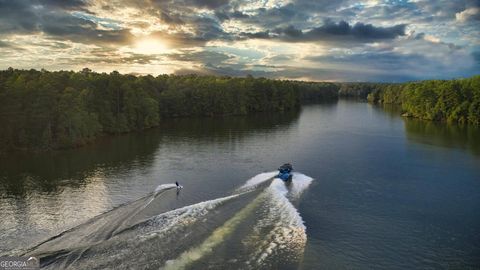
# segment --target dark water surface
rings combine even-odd
[[[384,109],[353,101],[340,101],[332,104],[308,105],[299,112],[276,114],[259,114],[246,117],[227,117],[167,120],[160,127],[140,134],[130,134],[107,139],[80,149],[32,155],[18,154],[0,160],[0,254],[18,253],[66,230],[89,221],[71,233],[75,237],[82,235],[87,242],[113,232],[102,229],[102,234],[86,237],[81,228],[91,233],[93,227],[104,228],[104,224],[97,224],[92,218],[122,204],[143,198],[154,191],[158,185],[180,181],[185,187],[179,195],[171,194],[134,214],[138,220],[172,209],[228,196],[252,177],[262,172],[272,171],[284,162],[292,162],[297,171],[314,178],[313,182],[294,203],[306,227],[306,246],[302,247],[303,257],[298,265],[283,268],[329,269],[480,269],[480,128],[466,127],[401,118],[395,109]],[[293,222],[291,218],[262,213],[268,210],[255,206],[255,201],[261,201],[263,197],[253,193],[244,195],[201,221],[198,233],[183,243],[201,243],[194,252],[202,252],[203,259],[190,264],[191,268],[203,268],[210,263],[220,269],[226,265],[241,267],[242,261],[257,253],[242,251],[243,256],[225,262],[218,258],[230,256],[227,251],[241,251],[240,244],[249,242],[242,235],[253,235],[249,228],[256,228],[257,238],[276,228],[266,221]],[[116,237],[125,241],[107,242],[87,250],[101,253],[114,247],[120,252],[127,249],[122,243],[150,230],[147,225],[140,231],[132,230]],[[133,209],[140,200],[102,216],[103,221],[124,219],[124,214]],[[277,257],[263,266],[276,269],[285,255],[277,252]],[[229,232],[230,241],[218,242],[218,226]],[[164,255],[179,258],[171,266],[180,265],[188,254]],[[213,242],[215,246],[214,254],[208,254],[201,249],[205,244],[208,251]],[[262,227],[255,227],[255,220],[264,220]],[[78,261],[85,267],[91,262]],[[179,251],[190,247],[178,246]],[[204,236],[206,241],[195,242]],[[84,257],[94,256],[82,253]]]

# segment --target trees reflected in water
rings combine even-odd
[[[480,127],[471,125],[461,125],[455,124],[421,120],[417,119],[405,119],[405,131],[408,139],[416,142],[444,147],[465,149],[476,155],[480,155]]]
[[[255,115],[182,118],[166,119],[156,128],[140,132],[100,138],[95,144],[91,144],[81,148],[37,153],[14,153],[0,159],[0,187],[9,193],[15,195],[22,196],[32,190],[36,190],[44,192],[59,192],[64,185],[74,187],[83,185],[91,179],[100,177],[104,178],[110,175],[125,174],[132,170],[144,171],[153,165],[156,153],[162,145],[185,141],[191,144],[202,144],[231,143],[260,134],[268,135],[280,130],[284,131],[294,124],[299,116],[300,110],[286,112],[270,113],[260,113]]]

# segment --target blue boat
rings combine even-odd
[[[291,181],[292,177],[292,172],[293,168],[291,164],[287,163],[285,164],[284,164],[278,168],[279,172],[279,173],[277,176],[277,178],[279,178],[284,181],[287,182],[287,181]]]

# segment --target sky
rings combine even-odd
[[[480,73],[480,0],[371,0],[363,1],[339,0],[144,0],[0,0],[0,69],[7,68],[61,70],[80,70],[86,67],[98,72],[116,71],[133,74],[192,74],[246,76],[315,81],[377,81],[396,82],[427,79],[444,79],[473,76]]]

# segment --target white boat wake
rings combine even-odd
[[[149,195],[136,201],[126,204],[94,218],[88,222],[50,239],[21,254],[40,257],[41,266],[47,269],[69,268],[76,269],[224,269],[296,269],[303,256],[303,252],[306,242],[305,224],[294,204],[311,183],[313,179],[300,173],[294,173],[291,183],[286,184],[282,180],[274,178],[277,172],[261,173],[250,179],[232,194],[224,197],[202,202],[161,213],[146,219],[137,220],[139,213],[154,200],[162,200],[163,195],[175,190],[175,184],[160,185]]]

